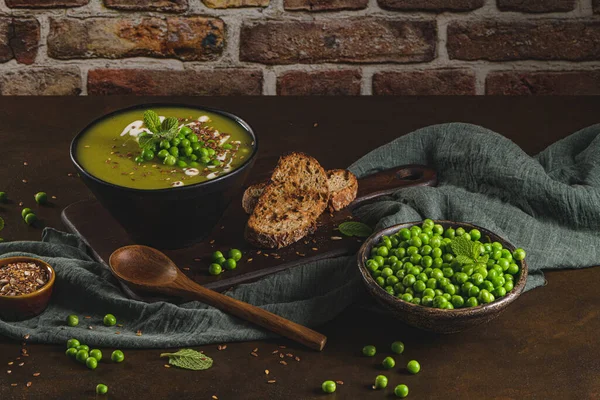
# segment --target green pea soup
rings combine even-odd
[[[130,188],[149,190],[191,185],[207,181],[231,172],[241,166],[251,156],[254,143],[252,137],[238,121],[217,113],[185,107],[151,107],[161,117],[175,117],[179,119],[179,130],[184,126],[192,129],[198,140],[197,144],[191,143],[196,149],[190,154],[179,153],[176,160],[187,166],[165,165],[166,158],[157,155],[162,148],[157,144],[152,149],[155,157],[138,162],[142,154],[137,135],[144,131],[149,132],[143,123],[144,108],[123,111],[100,120],[88,128],[78,140],[75,151],[77,160],[86,172],[101,180],[117,185]],[[213,159],[204,158],[208,153]]]

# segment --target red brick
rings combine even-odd
[[[503,21],[488,20],[479,22],[474,21],[452,22],[448,27],[447,49],[450,59],[503,61],[532,59],[537,60],[564,60],[577,61],[600,60],[600,20],[560,20]]]
[[[277,95],[360,95],[361,85],[361,75],[360,70],[348,70],[316,71],[315,72],[295,71],[286,72],[277,78]]]
[[[453,11],[468,11],[478,9],[484,5],[484,0],[377,0],[380,6],[385,9],[407,11],[405,10],[418,11],[430,11],[434,12]]]
[[[90,70],[88,74],[88,93],[94,95],[156,95],[160,96],[181,95],[187,96],[206,95],[218,96],[223,95],[261,95],[263,78],[261,71],[250,69],[232,69],[196,70],[155,70],[133,69],[100,69]]]
[[[243,25],[241,31],[240,56],[241,60],[272,64],[339,62],[375,63],[382,62],[400,63],[430,61],[435,57],[436,35],[435,21],[409,21],[387,20],[375,18],[362,18],[358,19],[329,20],[325,22],[312,21],[308,22],[293,21],[281,22],[272,21]]]
[[[202,0],[205,5],[210,8],[222,9],[227,8],[254,7],[266,7],[270,4],[270,0]]]
[[[575,0],[497,0],[497,6],[502,11],[511,11],[533,13],[560,12],[571,11],[575,8]]]
[[[137,11],[139,10],[146,11],[183,12],[188,9],[188,0],[104,0],[105,7],[120,10]]]
[[[5,0],[7,6],[11,8],[54,8],[73,7],[77,7],[87,5],[89,2],[89,0]]]
[[[475,95],[475,75],[473,71],[464,69],[440,69],[438,70],[412,71],[403,71],[397,72],[389,71],[385,71],[377,73],[373,76],[373,94],[378,95]]]
[[[14,58],[18,63],[27,64],[32,64],[35,60],[37,53],[40,37],[40,26],[38,21],[33,18],[0,18],[0,62],[5,62]]]
[[[81,93],[81,77],[78,68],[35,68],[29,67],[7,72],[0,75],[0,95],[77,95]]]
[[[284,8],[287,10],[323,11],[344,10],[357,10],[366,8],[368,4],[368,0],[284,0]]]
[[[521,71],[491,72],[486,79],[486,94],[493,95],[600,95],[600,70],[593,71],[537,71],[533,72]]]
[[[175,58],[187,61],[201,61],[214,60],[220,56],[224,47],[224,25],[222,20],[216,18],[200,17],[170,17],[166,18],[150,17],[141,18],[99,18],[77,19],[64,18],[50,19],[50,32],[48,38],[48,53],[50,57],[61,59],[92,58],[118,58],[144,56],[162,58]]]

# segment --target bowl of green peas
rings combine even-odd
[[[525,251],[490,231],[469,223],[427,219],[423,221],[394,225],[374,233],[364,242],[358,253],[358,266],[369,293],[385,308],[403,322],[421,329],[441,333],[454,333],[463,331],[494,319],[524,291],[528,272]]]

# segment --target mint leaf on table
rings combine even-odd
[[[148,110],[144,112],[144,114],[143,119],[146,126],[150,131],[156,134],[160,132],[162,130],[161,127],[161,122],[159,117],[157,113],[152,110]]]
[[[183,349],[173,353],[162,353],[159,357],[169,357],[169,364],[180,368],[192,370],[205,370],[211,368],[213,364],[213,360],[204,354],[191,349]]]
[[[347,236],[367,237],[372,234],[372,229],[367,225],[363,223],[355,221],[348,221],[342,223],[338,226],[338,230],[343,234]]]

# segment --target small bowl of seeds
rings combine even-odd
[[[46,309],[51,296],[55,279],[55,273],[52,267],[44,261],[35,258],[22,256],[0,259],[0,319],[7,321],[23,320],[36,316]]]

